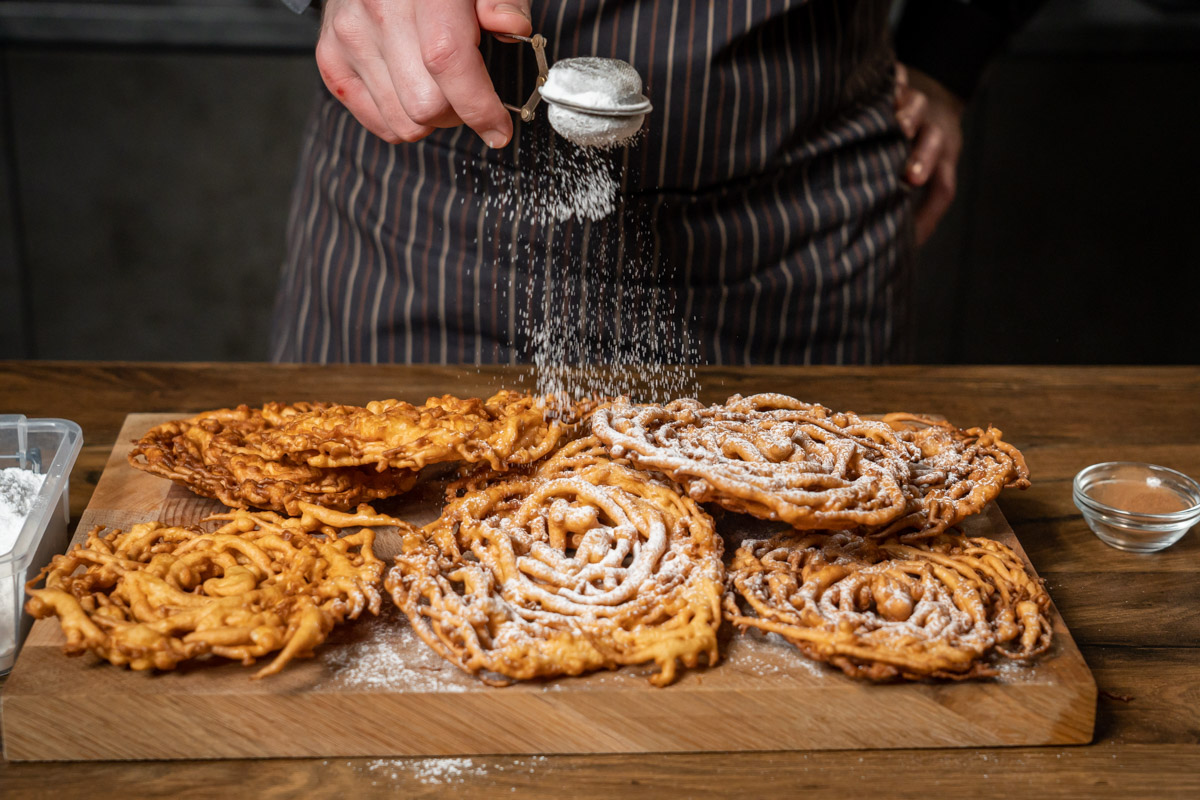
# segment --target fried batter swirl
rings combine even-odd
[[[658,471],[681,483],[693,499],[767,519],[783,521],[799,529],[846,529],[887,524],[901,515],[908,504],[902,488],[908,476],[908,462],[919,454],[888,425],[773,393],[743,398],[735,395],[724,405],[705,407],[695,400],[677,400],[662,406],[635,406],[622,398],[592,415],[592,430],[616,456],[627,456],[640,468]]]
[[[592,430],[616,456],[628,456],[638,467],[658,471],[682,483],[694,499],[766,519],[784,521],[799,530],[859,530],[883,536],[901,532],[906,542],[938,534],[979,512],[1005,488],[1027,488],[1028,470],[1018,449],[1003,441],[1001,432],[993,427],[965,429],[913,414],[889,414],[881,420],[867,419],[775,393],[733,397],[724,404],[705,407],[694,400],[677,400],[666,405],[635,406],[622,398],[592,415]]]
[[[449,395],[431,398],[419,406],[395,400],[373,402],[362,408],[351,406],[333,406],[312,414],[295,416],[278,427],[265,432],[256,447],[268,458],[290,456],[320,468],[366,466],[406,470],[449,461],[487,464],[499,471],[515,465],[532,463],[550,453],[572,429],[576,410],[555,405],[552,399],[503,390],[484,401],[476,398],[462,399]]]
[[[53,559],[27,587],[27,611],[36,618],[57,616],[67,640],[64,650],[70,656],[89,651],[114,664],[138,670],[170,670],[182,661],[212,654],[253,664],[255,660],[278,650],[276,657],[253,676],[257,679],[277,673],[292,659],[311,655],[338,622],[358,617],[365,609],[378,615],[382,601],[378,588],[384,565],[373,553],[374,527],[404,524],[376,514],[366,505],[350,515],[301,502],[301,517],[285,518],[269,512],[234,511],[209,518],[224,523],[214,531],[165,526],[156,521],[132,526],[129,531],[92,529],[83,544]],[[341,531],[355,526],[361,531],[337,538]]]
[[[709,665],[716,664],[723,572],[721,561],[722,544],[709,517],[674,486],[609,459],[595,439],[573,441],[532,473],[509,476],[451,502],[440,517],[420,534],[410,533],[384,583],[421,638],[447,660],[493,684],[653,662],[661,669],[650,681],[662,687],[675,680],[679,663],[692,668],[705,656]]]
[[[1047,650],[1051,641],[1048,595],[1010,548],[990,539],[944,534],[910,545],[894,539],[880,541],[848,533],[832,535],[797,534],[744,542],[730,565],[724,606],[727,618],[739,628],[753,627],[782,635],[808,657],[833,664],[852,677],[877,681],[930,678],[967,679],[995,674],[984,658],[993,652],[1014,659],[1029,659]]]
[[[980,512],[1006,488],[1024,489],[1030,485],[1028,468],[1021,451],[1002,439],[1002,432],[994,427],[959,429],[947,422],[909,413],[894,413],[883,416],[883,421],[895,429],[901,438],[918,448],[919,458],[910,464],[910,474],[905,489],[908,502],[904,515],[875,534],[882,536],[900,532],[906,541],[939,534]]]
[[[269,404],[260,409],[243,406],[213,411],[155,427],[136,443],[128,458],[133,467],[169,478],[200,495],[216,499],[231,507],[259,507],[296,515],[300,503],[309,502],[340,510],[403,493],[412,488],[422,467],[450,461],[485,463],[498,472],[540,460],[574,431],[581,415],[591,409],[589,403],[565,404],[552,397],[537,397],[503,390],[487,400],[461,399],[448,394],[419,406],[395,400],[373,402],[363,407],[327,403]]]
[[[246,406],[212,411],[187,419],[165,423],[150,430],[135,444],[128,457],[130,464],[138,469],[165,477],[204,497],[215,499],[233,508],[257,507],[296,515],[302,503],[312,503],[339,510],[349,510],[359,504],[397,495],[409,490],[418,476],[414,470],[382,471],[359,467],[331,468],[316,467],[283,453],[270,458],[262,453],[261,443],[264,433],[290,421],[329,413],[334,406],[325,403],[285,405],[271,402],[261,409]]]

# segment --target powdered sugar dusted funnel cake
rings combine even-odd
[[[653,110],[650,101],[642,92],[643,85],[641,76],[633,66],[622,60],[597,57],[582,57],[563,59],[548,68],[545,56],[546,39],[539,34],[529,38],[504,34],[509,38],[529,43],[534,50],[539,70],[536,89],[525,104],[519,107],[505,103],[506,107],[518,113],[523,121],[532,121],[537,103],[544,99],[547,104],[547,116],[556,133],[582,147],[605,148],[627,143],[641,128],[646,114]]]

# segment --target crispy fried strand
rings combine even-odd
[[[920,457],[910,465],[911,471],[905,489],[908,502],[904,515],[878,532],[879,537],[901,532],[906,541],[936,535],[980,512],[1006,488],[1026,489],[1030,484],[1028,468],[1020,451],[1002,439],[1002,432],[994,427],[959,429],[947,422],[907,413],[891,413],[882,419],[896,430],[901,438],[919,449]]]
[[[529,474],[512,475],[458,498],[421,534],[409,533],[384,583],[421,638],[446,659],[491,684],[584,672],[653,661],[661,670],[650,679],[655,686],[669,685],[677,676],[677,662],[692,668],[704,656],[715,665],[723,577],[721,540],[708,516],[674,486],[610,460],[595,439],[573,442]]]
[[[846,529],[887,524],[902,514],[908,503],[902,489],[915,448],[902,440],[890,426],[773,393],[743,398],[735,395],[724,405],[705,407],[695,400],[677,400],[664,406],[635,406],[622,398],[592,415],[593,431],[615,456],[627,456],[640,468],[661,472],[680,482],[697,502],[715,502],[728,509],[788,523],[799,529]]]
[[[234,511],[209,518],[223,523],[215,531],[165,526],[155,521],[133,526],[129,531],[92,529],[83,544],[53,559],[27,587],[27,611],[38,619],[57,615],[67,640],[64,650],[70,656],[89,651],[112,663],[138,670],[170,670],[182,661],[210,654],[240,660],[247,665],[277,650],[275,658],[253,676],[259,678],[277,673],[293,658],[309,656],[337,623],[358,617],[365,609],[378,615],[382,599],[378,587],[384,564],[373,554],[374,527],[404,524],[376,514],[365,505],[352,515],[301,502],[301,517],[284,518],[270,512]],[[339,538],[340,531],[357,527],[362,530]]]
[[[743,542],[728,571],[729,592],[723,601],[727,619],[741,628],[752,627],[780,634],[810,658],[835,665],[850,676],[875,681],[931,678],[968,679],[995,674],[984,658],[994,652],[1013,659],[1029,659],[1046,651],[1051,642],[1048,595],[1012,550],[997,541],[945,533],[918,543],[905,544],[895,539],[879,541],[848,533],[793,535]]]
[[[258,447],[264,433],[297,418],[330,413],[330,404],[305,404],[287,405],[272,403],[259,410],[245,406],[208,412],[186,420],[172,421],[156,427],[139,440],[129,454],[129,462],[137,468],[172,480],[200,495],[215,499],[233,508],[257,507],[297,515],[301,503],[307,502],[341,510],[408,491],[416,481],[415,470],[380,471],[363,467],[317,468],[284,454],[267,458]]]
[[[312,414],[296,416],[278,428],[265,432],[258,446],[263,455],[274,458],[289,455],[317,468],[346,467],[369,465],[381,469],[419,469],[427,465],[451,461],[488,464],[498,471],[514,465],[533,463],[553,450],[572,429],[580,408],[563,408],[551,397],[540,397],[504,390],[486,400],[457,398],[451,395],[431,398],[421,407],[395,400],[373,402],[364,407],[334,406]]]
[[[871,530],[881,537],[901,532],[906,542],[937,535],[983,509],[1002,489],[1028,487],[1028,470],[1019,450],[1004,441],[996,428],[959,429],[949,423],[905,413],[888,414],[881,420],[865,419],[777,394],[763,394],[749,397],[732,396],[724,405],[704,407],[694,400],[677,400],[665,406],[635,406],[622,399],[592,416],[592,429],[616,456],[627,456],[639,467],[659,471],[683,483],[693,498],[763,518],[783,521],[800,530]]]

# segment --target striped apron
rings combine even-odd
[[[548,223],[524,216],[496,198],[503,188],[544,179],[543,167],[573,147],[551,133],[542,109],[532,123],[517,123],[511,145],[491,152],[466,128],[439,130],[416,144],[387,145],[366,131],[323,88],[308,125],[288,223],[288,247],[274,312],[270,357],[278,361],[442,363],[512,363],[565,361],[739,364],[876,363],[906,359],[911,245],[910,208],[901,175],[908,148],[893,116],[893,55],[887,38],[888,0],[566,0],[534,3],[534,29],[548,37],[548,59],[594,54],[629,60],[643,76],[654,108],[639,142],[604,155],[619,186],[617,211],[604,219]],[[482,49],[501,98],[519,105],[528,96],[536,73],[528,46],[495,42],[485,35]]]

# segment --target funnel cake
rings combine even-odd
[[[852,677],[876,681],[931,678],[968,679],[996,674],[986,659],[993,653],[1013,659],[1028,659],[1043,653],[1050,646],[1049,596],[1011,549],[994,540],[944,534],[910,545],[894,539],[881,541],[848,533],[795,535],[743,542],[729,567],[725,617],[743,630],[749,626],[780,634],[808,657],[834,665]]]
[[[356,618],[365,610],[378,615],[382,601],[378,586],[385,565],[373,554],[374,527],[404,524],[374,513],[367,505],[350,515],[301,502],[301,517],[284,518],[270,512],[233,511],[208,518],[224,524],[212,532],[151,522],[132,526],[129,531],[93,529],[83,544],[53,559],[27,587],[27,611],[36,618],[58,617],[67,641],[64,650],[70,656],[89,651],[113,664],[139,670],[170,670],[183,660],[212,655],[239,660],[245,665],[278,650],[276,657],[252,677],[260,678],[278,673],[293,658],[309,656],[339,622]],[[347,528],[362,528],[358,532],[337,538]],[[44,588],[34,588],[44,578]]]
[[[447,395],[418,406],[395,400],[373,402],[364,407],[324,403],[268,404],[260,409],[244,406],[213,411],[155,427],[136,443],[128,458],[133,467],[168,478],[200,494],[234,507],[260,507],[294,515],[303,501],[341,510],[406,492],[415,484],[418,471],[426,465],[452,461],[483,463],[498,471],[540,460],[574,431],[580,415],[591,409],[586,403],[572,405],[503,390],[487,400],[462,399]]]
[[[273,458],[263,455],[259,446],[264,433],[293,419],[328,413],[334,406],[322,403],[286,405],[272,402],[261,409],[245,406],[211,411],[188,419],[165,423],[150,430],[135,444],[128,457],[130,464],[138,469],[165,477],[204,497],[215,499],[233,508],[257,507],[295,515],[302,503],[312,503],[339,510],[349,510],[361,504],[407,492],[417,480],[415,470],[385,471],[363,468],[317,468],[282,453]]]
[[[717,633],[723,587],[722,543],[709,516],[671,484],[612,460],[594,438],[573,441],[532,471],[507,476],[452,501],[435,523],[404,536],[402,550],[384,583],[421,638],[443,657],[489,684],[617,668],[621,665],[654,662],[659,668],[650,683],[664,687],[676,678],[679,663],[692,668],[705,656],[710,666],[718,661]]]
[[[887,424],[801,402],[780,394],[762,394],[749,397],[733,396],[726,404],[706,407],[695,400],[677,400],[662,406],[636,406],[622,398],[592,415],[592,430],[615,457],[628,457],[637,467],[661,472],[682,484],[693,499],[766,519],[783,521],[799,529],[848,529],[889,524],[904,513],[909,503],[903,488],[909,475],[909,464],[920,452]]]
[[[504,390],[485,400],[447,395],[431,398],[420,407],[396,400],[370,402],[366,407],[332,406],[310,414],[295,416],[265,432],[255,446],[267,458],[291,457],[317,468],[339,468],[369,466],[379,469],[418,470],[430,464],[454,461],[486,463],[496,470],[533,462],[549,454],[572,429],[583,406],[559,406],[553,397],[540,397]]]
[[[881,536],[901,533],[906,541],[935,536],[981,510],[1005,488],[1027,488],[1028,470],[1021,454],[993,427],[960,429],[946,422],[906,413],[889,414],[880,419],[866,419],[774,393],[747,397],[733,396],[724,404],[706,407],[694,400],[677,400],[664,406],[636,406],[623,399],[592,414],[592,429],[616,457],[627,456],[640,468],[656,470],[682,483],[694,499],[766,519],[784,521],[799,530],[855,530]]]
[[[905,490],[908,501],[905,514],[876,534],[882,536],[902,532],[906,541],[936,535],[980,512],[1006,488],[1024,489],[1030,485],[1028,468],[1021,451],[1002,439],[1002,432],[995,427],[960,429],[947,422],[909,413],[894,413],[883,416],[882,420],[895,429],[901,438],[918,449],[919,457],[910,464],[910,473]]]

